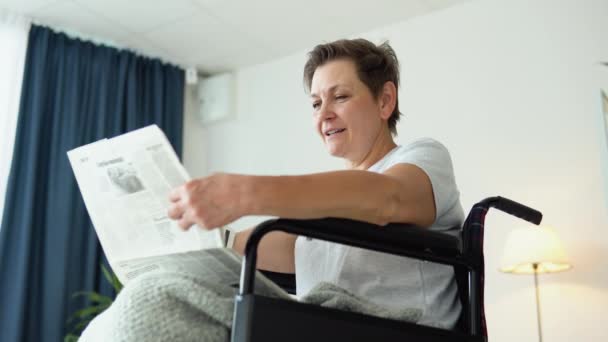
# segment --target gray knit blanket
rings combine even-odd
[[[237,290],[233,287],[206,282],[199,278],[181,274],[164,273],[137,278],[124,287],[110,308],[94,319],[84,331],[79,341],[85,342],[98,341],[197,341],[224,342],[229,340],[234,308],[234,300]],[[419,309],[390,310],[358,297],[341,288],[328,283],[321,283],[301,300],[313,304],[387,318],[412,322],[417,322],[423,312]],[[260,293],[267,296],[277,297],[277,293]]]

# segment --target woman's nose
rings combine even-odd
[[[323,121],[330,120],[336,117],[336,115],[330,105],[326,104],[322,104],[318,112],[319,117],[319,121]]]

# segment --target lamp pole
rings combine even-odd
[[[533,263],[534,277],[535,290],[536,298],[537,323],[539,342],[542,342],[542,334],[541,319],[540,304],[539,297],[538,276],[538,263]]]

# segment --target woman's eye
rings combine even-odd
[[[313,109],[317,110],[320,106],[320,102],[314,102],[312,105]]]
[[[336,98],[336,100],[341,101],[345,100],[348,97],[345,95],[338,95],[334,98]]]

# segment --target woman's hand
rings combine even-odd
[[[179,226],[183,229],[187,229],[194,224],[206,229],[211,229],[223,226],[247,214],[244,204],[244,189],[246,189],[247,176],[218,173],[204,178],[191,180],[183,185],[172,190],[169,196],[170,204],[168,211],[168,217],[178,221]]]

